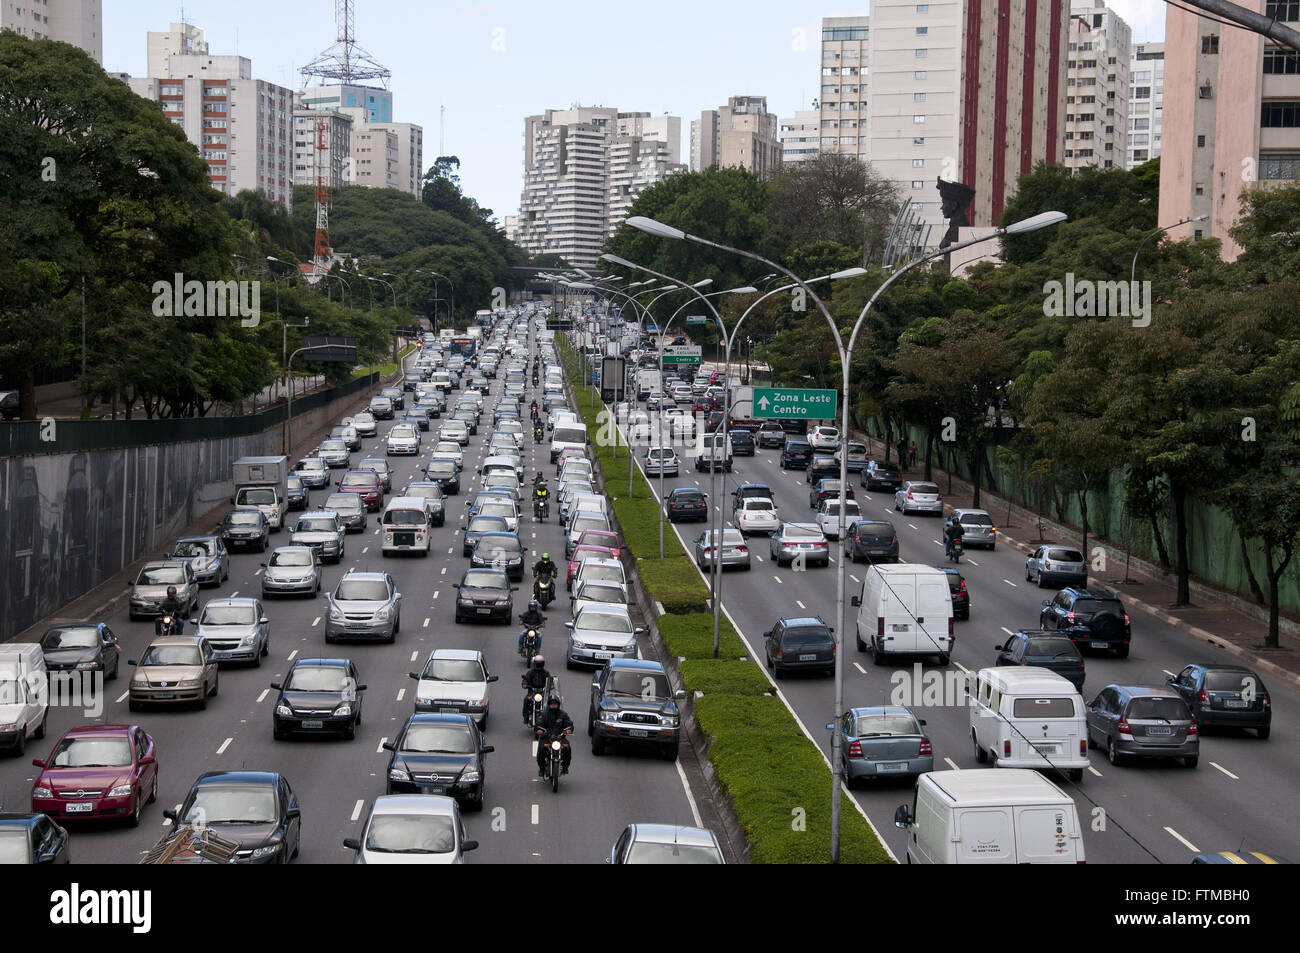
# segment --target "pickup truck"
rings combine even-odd
[[[686,696],[683,690],[673,691],[664,667],[658,662],[635,659],[610,659],[595,676],[591,686],[591,697],[587,725],[593,755],[602,756],[612,742],[656,745],[667,760],[676,760],[680,742],[680,713],[676,702]]]

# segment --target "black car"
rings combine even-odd
[[[970,599],[965,580],[957,568],[950,566],[937,566],[936,568],[945,574],[948,580],[955,619],[970,620]]]
[[[460,470],[453,458],[434,458],[423,470],[424,480],[428,482],[436,482],[440,484],[445,495],[456,495],[460,493]]]
[[[846,529],[845,549],[853,562],[865,561],[873,563],[886,561],[899,562],[899,543],[896,531],[892,523],[887,521],[859,520]]]
[[[761,424],[756,435],[756,441],[759,448],[781,448],[785,442],[786,435],[779,422],[773,421],[766,421]]]
[[[730,509],[734,511],[742,499],[753,498],[775,500],[774,492],[769,485],[761,483],[742,483],[733,490]]]
[[[709,521],[708,497],[699,489],[682,487],[674,489],[668,493],[666,500],[666,513],[670,522],[679,522],[687,520]]]
[[[1054,632],[1042,630],[1020,630],[1009,636],[1003,645],[995,646],[997,653],[994,664],[998,666],[1011,665],[1024,665],[1045,668],[1069,680],[1080,691],[1085,681],[1085,662],[1077,646],[1069,638]]]
[[[471,553],[471,567],[504,569],[511,581],[522,581],[524,574],[524,555],[528,552],[528,548],[521,545],[518,535],[510,532],[486,532],[479,535]]]
[[[263,552],[267,549],[270,531],[269,521],[260,510],[231,510],[226,516],[220,525],[218,532],[228,551],[238,548],[257,549]]]
[[[776,679],[780,679],[789,671],[814,671],[833,675],[835,667],[835,646],[832,629],[819,617],[781,618],[773,628],[764,634],[766,665]]]
[[[349,659],[299,658],[294,661],[282,682],[274,682],[269,685],[280,693],[273,711],[273,736],[276,741],[287,738],[291,732],[340,733],[350,741],[361,722],[361,694],[367,687],[360,683],[357,668]]]
[[[163,815],[177,826],[202,827],[240,844],[232,863],[285,863],[298,856],[301,836],[301,812],[299,803],[286,779],[276,772],[249,770],[204,772],[195,782],[178,811],[173,809],[164,810]]]
[[[756,456],[756,446],[753,434],[749,430],[741,429],[735,429],[728,431],[732,447],[733,456]]]
[[[485,755],[493,751],[493,746],[484,744],[482,735],[472,717],[466,714],[421,713],[410,716],[395,740],[383,744],[383,748],[392,752],[387,775],[387,794],[434,794],[454,797],[466,809],[477,811],[483,808]]]
[[[781,469],[785,470],[797,468],[802,469],[806,468],[813,455],[811,444],[804,440],[788,440],[783,448],[780,461]]]
[[[1267,739],[1271,731],[1271,697],[1260,677],[1251,669],[1239,665],[1212,663],[1193,663],[1186,666],[1176,675],[1166,676],[1167,684],[1187,703],[1200,727],[1233,727],[1255,729],[1260,739]]]
[[[486,533],[509,533],[508,525],[504,517],[496,516],[473,516],[469,521],[463,535],[462,556],[470,557],[480,536]]]
[[[20,412],[20,395],[18,391],[14,390],[0,391],[0,413],[5,421],[11,421],[17,418]]]
[[[43,813],[0,812],[0,865],[21,864],[70,864],[69,838],[66,830]]]
[[[1131,622],[1117,595],[1110,590],[1094,590],[1081,587],[1068,587],[1059,591],[1053,599],[1043,601],[1040,616],[1040,628],[1060,631],[1079,645],[1099,650],[1106,649],[1113,651],[1118,658],[1127,658],[1130,650],[1131,634]]]
[[[840,472],[840,464],[832,454],[813,453],[806,463],[806,481],[811,486],[824,479],[831,478],[837,480]]]
[[[301,478],[297,476],[288,476],[287,481],[286,510],[306,510],[309,505],[309,493]]]
[[[105,622],[62,622],[51,625],[43,635],[40,642],[47,670],[51,672],[85,670],[102,672],[106,681],[117,679],[119,669],[121,649],[117,638]]]
[[[900,469],[896,463],[877,460],[869,460],[861,472],[860,481],[861,485],[870,490],[887,490],[891,492],[895,491],[901,487],[902,479]]]
[[[513,593],[519,587],[511,586],[506,571],[497,569],[471,568],[464,573],[461,581],[453,586],[458,591],[454,620],[459,623],[469,619],[484,620],[495,620],[509,625],[513,617]]]
[[[840,490],[840,482],[837,476],[833,478],[822,478],[813,483],[809,498],[809,507],[815,510],[822,501],[828,499],[839,500]],[[850,487],[846,485],[845,490],[846,499],[855,499],[855,491]],[[835,469],[838,475],[838,463]]]

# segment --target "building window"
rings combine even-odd
[[[1261,113],[1261,126],[1267,128],[1291,128],[1300,126],[1300,102],[1292,101],[1274,101],[1263,103]]]
[[[922,158],[912,159],[912,164],[913,168],[923,168],[925,164],[925,160]]]
[[[927,71],[921,70],[919,71],[914,71],[914,80],[925,80],[927,77]]]
[[[914,115],[913,120],[914,124],[924,124],[926,120],[925,115]]]
[[[914,190],[922,190],[925,184],[923,180],[911,180],[911,188]]]
[[[1197,148],[1204,148],[1206,143],[1206,139],[1205,135],[1197,135]]]
[[[1259,164],[1260,178],[1266,180],[1293,180],[1300,179],[1300,153],[1277,153],[1273,154],[1261,154]]]
[[[914,102],[926,102],[926,92],[914,92]]]
[[[1203,233],[1202,229],[1194,229],[1194,239],[1199,240],[1203,238]]]
[[[924,137],[913,137],[913,145],[924,146],[926,141]]]
[[[1263,73],[1276,75],[1280,74],[1293,75],[1300,73],[1300,52],[1276,49],[1265,49],[1263,63]]]
[[[1135,87],[1131,88],[1131,97],[1137,99],[1149,99],[1151,96],[1151,87],[1147,86],[1143,86],[1141,87]]]
[[[916,35],[928,35],[928,27],[920,26],[922,27],[916,27],[915,30]]]
[[[1204,196],[1204,186],[1200,184],[1197,184],[1194,191],[1196,196]]]
[[[1216,33],[1202,36],[1201,51],[1202,55],[1213,55],[1218,53],[1218,45],[1219,37]]]
[[[916,4],[916,12],[919,14],[928,13],[928,4]]]
[[[1265,16],[1275,20],[1291,22],[1300,21],[1300,3],[1295,0],[1289,0],[1289,2],[1266,2]]]
[[[839,27],[837,28],[827,28],[822,30],[822,40],[837,42],[868,39],[869,27]]]

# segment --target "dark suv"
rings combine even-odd
[[[885,521],[859,520],[846,529],[845,550],[853,562],[865,561],[872,562],[888,561],[896,563],[899,559],[899,543],[895,528],[891,522]]]
[[[860,480],[862,486],[870,490],[881,490],[896,491],[901,485],[901,473],[896,463],[877,460],[870,460],[862,470]]]
[[[663,666],[658,662],[634,659],[611,659],[596,675],[591,685],[591,696],[587,721],[587,729],[594,755],[603,755],[611,742],[657,745],[668,760],[676,760],[680,734],[680,714],[676,701],[685,698],[684,690],[673,691]]]
[[[1110,590],[1095,590],[1079,587],[1069,587],[1059,591],[1053,599],[1043,601],[1040,616],[1040,628],[1061,631],[1079,646],[1113,650],[1118,658],[1128,658],[1131,638],[1131,622],[1118,597]]]
[[[813,455],[811,444],[805,440],[787,440],[781,455],[780,465],[783,470],[797,468],[801,469],[806,468]]]
[[[812,485],[823,479],[838,479],[840,471],[840,465],[833,455],[817,453],[810,456],[806,464],[806,479],[808,484]]]
[[[1218,726],[1256,729],[1260,739],[1267,739],[1271,731],[1271,697],[1259,676],[1246,667],[1230,664],[1193,663],[1186,666],[1176,675],[1167,675],[1166,682],[1187,704],[1201,727]]]
[[[833,631],[820,617],[781,618],[772,629],[764,634],[766,663],[776,679],[780,679],[789,671],[818,671],[833,675],[835,667],[835,647]]]
[[[836,476],[817,480],[810,491],[809,502],[810,508],[816,509],[823,500],[830,499],[838,500],[840,495],[840,482],[838,478],[838,463]],[[855,493],[852,487],[845,485],[845,498],[850,500],[855,499]]]
[[[756,438],[757,445],[761,448],[782,447],[785,441],[785,433],[778,421],[766,421],[760,425]]]
[[[733,455],[738,456],[756,456],[756,447],[753,435],[749,430],[741,429],[734,429],[729,431]]]
[[[769,485],[761,483],[742,483],[731,492],[731,509],[735,510],[743,499],[754,498],[775,500],[775,494]]]
[[[1004,644],[994,647],[998,652],[994,664],[998,666],[1011,665],[1025,665],[1045,668],[1058,674],[1070,681],[1076,689],[1081,690],[1085,679],[1085,665],[1083,657],[1072,640],[1055,632],[1040,630],[1021,630],[1011,634]]]

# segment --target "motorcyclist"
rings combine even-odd
[[[540,653],[533,657],[530,667],[521,678],[521,686],[524,690],[522,717],[525,725],[531,725],[532,696],[538,692],[547,692],[552,677],[545,667],[544,658]]]
[[[538,582],[547,581],[553,582],[558,574],[558,568],[555,563],[551,561],[549,553],[543,553],[541,559],[536,561],[532,569],[533,574]]]
[[[183,629],[184,621],[181,616],[182,604],[177,596],[177,590],[175,586],[168,586],[166,597],[160,602],[160,614],[155,620],[155,635],[162,635],[162,620],[164,616],[171,616],[174,620],[175,634],[180,635]]]
[[[960,521],[953,519],[948,525],[945,530],[945,556],[950,555],[952,550],[953,541],[964,538],[964,530]]]
[[[546,739],[553,733],[559,733],[562,746],[562,774],[568,774],[572,754],[567,735],[573,732],[574,724],[571,718],[561,707],[559,696],[551,695],[548,701],[547,709],[537,730],[538,741]],[[545,766],[550,753],[547,744],[539,743],[537,747],[537,759],[540,776],[545,776]]]
[[[537,631],[537,647],[540,651],[542,643],[541,627],[545,624],[545,617],[540,610],[539,604],[536,599],[531,599],[526,612],[520,615],[520,620],[524,627],[520,632],[517,642],[517,651],[523,652],[524,639],[529,628]]]
[[[530,415],[533,421],[537,420],[539,416],[539,406],[535,398],[530,405]]]

